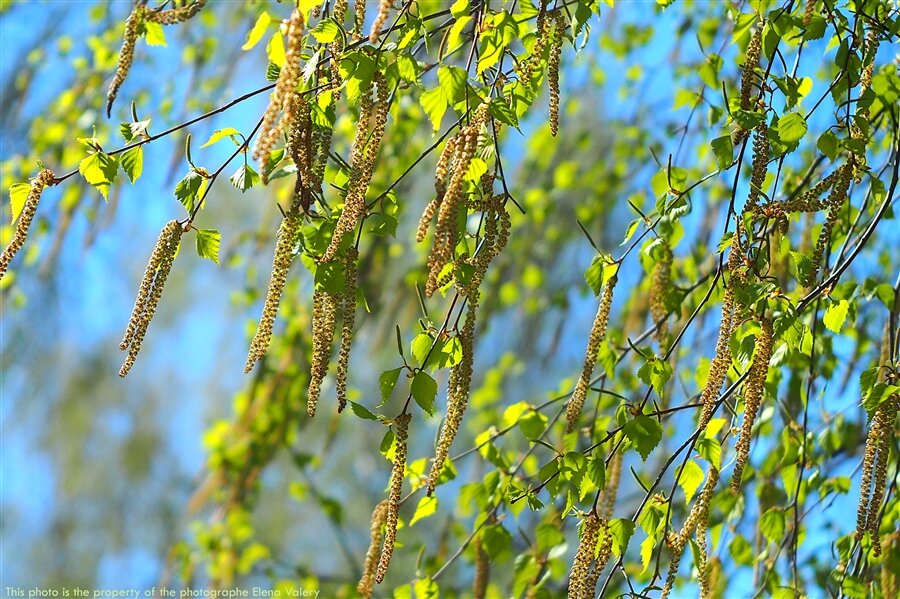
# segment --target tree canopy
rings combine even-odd
[[[116,506],[122,520],[81,533],[95,547],[142,546],[147,554],[118,571],[100,558],[68,556],[80,546],[54,525],[60,560],[45,568],[13,555],[12,584],[40,587],[143,585],[193,590],[270,589],[286,598],[313,589],[331,597],[897,597],[900,592],[900,500],[898,490],[900,379],[900,232],[894,210],[900,166],[900,77],[896,57],[900,12],[891,0],[690,2],[603,0],[309,0],[237,2],[139,0],[129,3],[0,3],[5,54],[0,161],[12,219],[2,225],[3,384],[12,399],[3,419],[30,424],[38,437],[20,442],[50,455],[58,499]],[[177,462],[203,441],[201,473]],[[95,339],[49,324],[56,314]],[[18,509],[17,486],[3,498],[4,510]],[[191,438],[166,445],[163,428]],[[41,547],[26,531],[12,530],[15,539]],[[57,342],[79,348],[61,361]],[[109,351],[121,331],[121,363]],[[139,535],[128,534],[130,520],[143,520]]]

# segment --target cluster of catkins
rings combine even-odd
[[[129,352],[119,372],[120,377],[125,377],[132,367],[139,352],[148,327],[153,317],[167,279],[179,247],[184,228],[178,221],[172,220],[167,223],[162,230],[152,252],[139,288],[133,310],[120,345],[120,350]]]
[[[370,28],[369,39],[370,44],[376,44],[381,34],[382,29],[387,21],[389,11],[393,3],[393,0],[380,0],[377,15]]]
[[[895,423],[900,407],[900,394],[893,394],[881,403],[876,409],[869,426],[864,454],[860,496],[858,507],[856,539],[862,539],[866,532],[871,533],[874,555],[879,556],[882,551],[879,533],[880,522],[879,513],[885,494],[892,439],[895,437]],[[890,348],[887,342],[888,334],[886,329],[879,370],[878,381],[884,382],[888,369],[887,364]]]
[[[472,160],[476,152],[480,133],[488,118],[487,103],[482,103],[474,112],[470,121],[446,145],[438,161],[435,174],[436,198],[427,205],[420,220],[417,235],[417,241],[422,241],[432,220],[437,216],[432,248],[427,261],[429,272],[424,292],[429,298],[440,287],[439,280],[442,270],[452,260],[459,234],[457,219],[460,211],[465,207],[465,178]]]
[[[617,497],[622,463],[622,452],[615,452],[609,465],[605,487],[598,495],[594,507],[586,516],[582,525],[579,543],[570,573],[567,596],[571,599],[593,599],[599,577],[611,557],[612,537],[609,527]]]
[[[567,432],[574,431],[585,402],[595,364],[600,346],[605,337],[610,315],[614,289],[617,282],[617,276],[613,275],[606,283],[603,290],[597,312],[592,325],[585,354],[583,369],[570,399],[566,407]]]
[[[261,180],[266,184],[269,173],[269,155],[285,130],[290,131],[298,112],[295,106],[298,96],[297,91],[301,76],[301,63],[305,22],[301,11],[294,9],[289,20],[287,30],[287,44],[284,64],[279,72],[275,87],[270,97],[270,101],[264,114],[260,131],[253,153],[253,159],[258,161]]]
[[[376,571],[380,558],[384,536],[384,527],[387,519],[389,500],[384,500],[376,506],[371,516],[370,535],[370,545],[365,558],[362,577],[358,584],[357,589],[358,594],[367,599],[372,596]]]
[[[466,300],[467,312],[459,337],[462,355],[460,361],[452,367],[448,380],[447,412],[437,443],[435,454],[426,484],[427,494],[432,494],[445,464],[450,448],[458,432],[467,406],[473,371],[475,329],[480,296],[479,287],[490,263],[502,250],[508,240],[510,221],[503,202],[504,196],[500,195],[490,196],[493,177],[484,177],[482,192],[491,199],[477,205],[485,210],[485,227],[478,253],[467,261],[473,268],[470,280],[465,286],[459,284],[458,291]]]
[[[736,493],[740,491],[743,470],[747,462],[752,434],[752,428],[763,398],[765,382],[767,377],[769,365],[772,356],[774,343],[774,333],[771,315],[764,315],[760,323],[760,331],[756,338],[755,352],[744,389],[744,400],[745,406],[740,434],[736,447],[736,462],[732,477],[731,488]]]
[[[719,479],[719,471],[712,466],[705,483],[694,503],[678,534],[673,536],[670,540],[672,555],[667,577],[661,595],[661,599],[666,599],[671,592],[674,584],[681,558],[691,536],[696,532],[699,558],[697,565],[702,599],[708,599],[711,587],[706,567],[707,563],[706,532],[708,525],[709,509],[712,496]]]
[[[352,233],[360,223],[366,212],[366,196],[374,171],[374,167],[384,134],[389,108],[389,93],[384,75],[376,70],[372,83],[369,88],[363,91],[359,118],[350,157],[350,175],[343,209],[337,221],[331,241],[319,261],[326,264],[334,259],[345,236]],[[373,103],[372,86],[376,87],[376,97]]]
[[[307,412],[310,417],[315,415],[322,384],[327,374],[336,328],[337,317],[339,311],[342,322],[341,338],[339,350],[336,385],[338,401],[338,412],[344,411],[347,401],[346,393],[349,361],[355,317],[357,284],[357,275],[356,262],[358,255],[356,248],[351,246],[342,258],[344,270],[345,285],[341,294],[334,293],[321,289],[316,289],[313,294],[312,341],[312,360],[307,402]]]
[[[155,22],[165,26],[184,22],[196,15],[205,6],[206,0],[197,0],[185,6],[162,10],[152,10],[142,3],[136,3],[125,24],[125,29],[123,41],[116,70],[107,92],[106,114],[108,118],[111,114],[111,109],[120,88],[124,82],[132,65],[135,46],[137,40],[143,31],[145,22]]]
[[[25,202],[21,211],[12,240],[0,256],[0,280],[2,280],[12,260],[24,244],[31,224],[35,215],[44,187],[55,185],[55,177],[49,169],[42,169],[35,178],[31,179],[31,186]]]
[[[373,581],[379,584],[383,581],[390,563],[396,540],[402,485],[405,473],[408,442],[408,428],[411,418],[411,414],[405,413],[397,417],[395,435],[396,443],[392,468],[389,485],[389,494],[385,519],[385,535]]]
[[[740,91],[740,110],[750,110],[755,107],[753,92],[756,76],[756,69],[759,65],[762,46],[762,39],[763,23],[759,23],[750,40],[745,55],[745,61],[742,69]],[[736,146],[743,141],[749,132],[743,129],[738,124],[732,133],[732,143]]]

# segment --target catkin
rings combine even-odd
[[[335,330],[337,302],[335,296],[323,290],[315,290],[313,295],[312,340],[312,354],[310,380],[308,389],[307,412],[310,417],[314,417],[321,390],[321,385],[327,373]]]
[[[661,599],[667,599],[673,587],[682,555],[690,537],[699,526],[704,532],[708,526],[708,517],[710,501],[719,479],[719,472],[716,468],[711,467],[706,483],[694,503],[680,531],[674,538],[672,542],[672,555],[667,577],[661,595]],[[698,546],[703,544],[704,548],[701,551],[701,560],[706,551],[705,547],[706,540],[698,538]],[[701,581],[709,590],[708,578],[705,584]]]
[[[374,166],[384,134],[389,108],[389,93],[384,75],[376,71],[372,81],[377,85],[377,104],[372,104],[371,89],[363,92],[362,103],[350,160],[351,172],[343,209],[337,222],[331,242],[319,260],[321,264],[333,260],[344,236],[354,230],[364,216],[366,209],[366,194],[374,172]],[[369,121],[373,123],[371,135],[369,133]]]
[[[366,16],[367,0],[356,0],[354,7],[355,14],[353,34],[354,39],[362,39],[362,33],[365,22]]]
[[[106,115],[110,117],[111,109],[120,88],[124,82],[132,65],[135,46],[147,11],[146,7],[141,4],[136,4],[126,21],[123,43],[119,53],[119,58],[116,70],[107,92]]]
[[[128,350],[128,354],[119,372],[120,377],[126,376],[132,367],[139,352],[148,327],[153,317],[180,243],[183,232],[182,225],[172,219],[163,229],[151,254],[123,340],[119,346],[122,351]]]
[[[376,506],[371,516],[370,537],[370,545],[365,558],[363,574],[358,584],[357,590],[358,594],[367,599],[372,595],[373,590],[375,573],[380,559],[382,542],[384,536],[383,530],[387,517],[389,504],[388,500],[384,500]]]
[[[750,110],[752,106],[752,94],[755,77],[755,70],[759,65],[762,46],[762,34],[763,28],[761,23],[756,29],[750,39],[745,55],[745,61],[742,69],[741,80],[741,101],[740,105],[742,110]]]
[[[268,183],[268,161],[270,153],[285,130],[290,131],[297,112],[294,108],[297,96],[297,88],[301,77],[302,43],[302,36],[305,25],[304,17],[299,10],[294,9],[289,20],[284,64],[281,69],[264,116],[259,135],[253,153],[253,159],[259,162],[260,177],[263,183]]]
[[[519,73],[520,81],[526,85],[531,85],[532,78],[536,67],[540,64],[544,49],[550,39],[551,34],[547,17],[547,5],[550,0],[540,0],[539,6],[539,10],[536,22],[535,41],[530,54],[519,64]]]
[[[868,505],[866,520],[866,526],[871,535],[875,557],[880,556],[882,550],[879,533],[880,521],[878,514],[884,499],[887,482],[887,472],[889,463],[891,438],[895,435],[894,423],[900,406],[900,395],[894,394],[881,404],[875,414],[874,419],[878,424],[878,443],[877,456],[874,468],[874,485]]]
[[[378,11],[375,19],[372,24],[369,35],[369,42],[373,45],[377,43],[383,27],[387,20],[389,11],[392,5],[392,0],[380,0]]]
[[[12,260],[25,243],[29,229],[35,215],[44,188],[55,184],[54,174],[49,169],[42,169],[36,177],[32,179],[30,189],[18,219],[15,231],[12,239],[7,247],[0,256],[0,280],[2,280]]]
[[[744,210],[751,211],[757,207],[762,187],[765,179],[769,154],[768,127],[764,120],[754,129],[752,170],[750,184],[750,189]]]
[[[671,286],[671,275],[673,259],[673,253],[668,240],[660,238],[660,256],[654,265],[651,282],[649,300],[651,316],[655,325],[657,325],[656,336],[661,345],[668,337],[668,324],[667,320],[668,313],[665,300],[667,294]]]
[[[490,569],[489,556],[483,547],[480,538],[475,538],[474,547],[476,556],[475,563],[475,574],[473,584],[473,595],[474,599],[485,599],[490,577]]]
[[[773,324],[770,317],[766,316],[761,319],[761,330],[756,339],[754,358],[750,368],[745,388],[745,404],[743,421],[739,438],[736,447],[737,458],[731,482],[731,489],[737,494],[740,490],[743,470],[747,462],[752,434],[752,428],[763,398],[764,387],[773,350]]]
[[[405,413],[397,417],[395,434],[396,445],[390,482],[388,505],[386,519],[386,530],[384,542],[375,577],[375,582],[380,584],[385,576],[391,559],[395,543],[402,485],[405,473],[407,448],[408,426],[411,419],[411,414]]]
[[[290,210],[282,221],[278,231],[270,279],[261,315],[256,332],[252,340],[244,369],[245,374],[250,372],[255,363],[261,359],[266,353],[270,344],[274,325],[289,270],[294,257],[294,248],[301,223],[301,219],[295,205]]]
[[[448,382],[447,412],[439,437],[434,458],[426,485],[426,492],[430,497],[433,493],[452,444],[457,434],[467,407],[473,367],[474,336],[478,303],[477,292],[468,299],[468,306],[463,328],[459,335],[462,353],[461,361],[452,367]]]
[[[605,337],[611,309],[614,288],[618,278],[614,274],[607,282],[604,288],[596,315],[591,328],[581,375],[577,382],[566,409],[567,433],[571,432],[575,429],[586,398],[600,345]]]
[[[569,578],[568,599],[583,599],[587,596],[586,580],[590,573],[590,567],[595,557],[595,553],[601,530],[602,522],[592,510],[583,521],[578,547],[573,562]]]
[[[338,404],[338,412],[342,412],[347,403],[346,391],[347,387],[347,379],[355,318],[356,305],[357,275],[356,261],[358,253],[355,247],[350,247],[345,258],[345,288],[341,299],[342,317],[342,327],[336,374],[336,385]]]
[[[559,108],[560,100],[559,73],[563,38],[565,27],[565,22],[562,13],[556,11],[553,16],[555,25],[549,48],[548,70],[549,100],[549,117],[551,136],[557,136],[559,129]]]
[[[831,238],[831,234],[839,216],[840,211],[844,203],[852,177],[854,161],[852,157],[839,171],[836,181],[827,200],[828,211],[813,252],[810,270],[804,282],[805,286],[812,286],[817,279],[824,255]]]
[[[803,24],[804,28],[808,28],[810,24],[815,11],[816,3],[817,0],[806,0],[804,9]]]
[[[153,21],[165,25],[169,25],[181,23],[188,20],[194,16],[204,7],[206,0],[197,0],[183,7],[164,10],[147,11],[147,20]]]

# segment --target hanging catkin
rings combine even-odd
[[[313,293],[312,342],[312,354],[310,380],[308,389],[307,412],[311,418],[315,414],[323,380],[327,374],[335,331],[337,300],[333,294],[317,289]]]
[[[759,198],[766,175],[769,151],[768,132],[768,126],[764,120],[754,129],[753,149],[752,172],[750,182],[750,189],[744,210],[747,211],[753,211],[758,205]]]
[[[388,18],[388,14],[392,4],[392,0],[380,0],[377,15],[371,26],[369,36],[369,43],[373,45],[377,43],[381,33],[381,31]]]
[[[803,23],[803,27],[805,28],[809,27],[810,24],[815,12],[816,2],[818,0],[806,0],[804,10]]]
[[[390,563],[395,543],[400,503],[400,498],[406,465],[408,426],[411,419],[411,414],[404,413],[397,417],[395,434],[396,444],[390,482],[388,505],[386,519],[386,533],[376,573],[375,582],[380,584],[385,576]]]
[[[259,162],[260,177],[263,183],[268,183],[269,156],[284,131],[291,131],[293,120],[297,116],[296,103],[298,85],[300,81],[303,44],[304,17],[298,9],[294,9],[289,20],[284,64],[281,69],[264,116],[253,154],[253,159]]]
[[[578,547],[573,562],[569,578],[568,599],[583,599],[587,596],[586,580],[590,573],[590,567],[595,557],[595,553],[601,530],[602,522],[592,510],[584,519],[581,529]]]
[[[206,0],[196,0],[190,4],[177,8],[162,10],[151,10],[146,13],[147,20],[156,22],[165,25],[171,25],[185,22],[197,14],[206,4]]]
[[[301,219],[296,203],[290,209],[283,219],[278,231],[269,284],[267,290],[262,312],[257,329],[250,346],[244,372],[248,373],[254,365],[258,361],[266,354],[271,340],[273,329],[288,273],[294,257],[294,247],[296,243],[301,223]]]
[[[832,232],[846,198],[853,172],[853,156],[838,170],[838,175],[826,203],[828,207],[828,211],[814,249],[809,272],[803,283],[808,287],[812,286],[817,279],[824,255],[830,241]]]
[[[370,545],[366,555],[363,570],[363,574],[358,584],[357,591],[359,595],[366,599],[371,597],[373,590],[375,573],[380,559],[382,542],[384,537],[383,530],[387,517],[389,504],[388,500],[384,500],[376,506],[371,516],[370,535]]]
[[[742,473],[748,458],[752,434],[752,428],[764,394],[764,387],[773,350],[773,325],[771,317],[765,315],[760,322],[761,330],[756,339],[754,356],[745,385],[745,405],[743,419],[740,434],[736,447],[736,462],[731,482],[732,492],[739,493],[741,486]]]
[[[882,550],[879,536],[880,520],[878,516],[884,498],[887,482],[887,473],[889,462],[891,441],[894,436],[894,425],[900,405],[900,395],[894,394],[878,406],[869,427],[864,455],[857,525],[856,538],[861,539],[867,531],[871,534],[874,556],[880,556]]]
[[[377,91],[377,101],[374,105],[371,96],[371,88],[363,91],[360,115],[352,148],[350,161],[351,171],[343,209],[335,227],[331,242],[319,260],[320,263],[327,263],[333,260],[345,235],[353,232],[366,212],[366,194],[374,172],[374,166],[384,134],[389,107],[389,93],[384,75],[377,71],[373,78]],[[369,132],[369,121],[373,122],[371,134]]]
[[[706,483],[694,503],[680,531],[674,538],[672,542],[672,555],[667,577],[661,595],[661,599],[668,597],[673,587],[683,552],[691,536],[699,524],[705,532],[708,525],[709,504],[719,478],[719,473],[716,468],[711,467]],[[703,553],[705,553],[705,538],[698,539],[698,545],[704,545]]]
[[[655,335],[661,346],[668,337],[668,312],[666,305],[665,298],[671,287],[671,275],[673,259],[673,253],[668,240],[660,237],[659,256],[653,267],[649,299],[650,311],[653,322],[657,327]]]
[[[474,599],[486,599],[487,588],[490,580],[490,569],[489,556],[483,547],[480,536],[474,540],[475,558],[475,574],[473,582],[473,595]]]
[[[355,319],[357,283],[357,275],[356,262],[358,255],[356,248],[351,246],[348,250],[345,260],[345,288],[341,298],[342,327],[336,374],[336,385],[338,404],[338,412],[342,412],[347,403],[346,391],[347,387],[347,377],[349,369],[349,362]]]
[[[559,115],[560,95],[559,76],[562,46],[565,27],[565,21],[561,12],[557,11],[553,14],[554,27],[549,49],[548,69],[549,101],[549,118],[551,135],[555,137],[559,130]]]
[[[29,192],[19,215],[15,231],[9,244],[0,256],[0,281],[5,275],[12,260],[25,243],[29,229],[35,215],[44,187],[55,185],[54,173],[47,169],[43,169],[31,181]]]
[[[576,429],[577,422],[584,405],[600,346],[605,338],[617,276],[613,275],[607,282],[604,288],[596,315],[590,332],[582,371],[571,397],[567,404],[566,415],[567,424],[566,431],[571,432]]]
[[[551,39],[550,22],[547,18],[547,5],[550,0],[540,0],[539,5],[539,10],[536,21],[535,41],[530,53],[519,65],[519,77],[523,84],[530,85],[536,68],[540,65],[544,49]]]
[[[147,265],[138,293],[135,304],[120,346],[121,351],[128,350],[128,355],[119,372],[120,377],[126,376],[132,367],[139,352],[148,327],[153,317],[180,243],[184,228],[176,220],[172,220],[162,229]]]
[[[108,118],[111,114],[111,109],[120,88],[124,82],[132,65],[135,45],[139,35],[147,9],[143,4],[136,4],[125,23],[125,32],[116,70],[107,92],[106,113]]]

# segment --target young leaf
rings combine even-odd
[[[121,158],[121,163],[123,170],[130,181],[133,185],[139,179],[142,173],[143,163],[143,146],[137,146],[124,152]]]
[[[789,144],[799,141],[806,133],[808,129],[807,124],[803,116],[798,113],[791,113],[783,115],[779,120],[777,127],[778,135],[782,142]]]
[[[823,322],[828,329],[835,333],[840,333],[846,319],[850,303],[846,300],[842,300],[833,304],[827,308],[823,318]]]
[[[80,162],[79,167],[79,171],[88,183],[98,189],[104,197],[104,199],[108,199],[108,191],[109,187],[116,179],[119,163],[117,157],[108,155],[100,151],[91,154]]]
[[[210,146],[227,137],[231,137],[233,141],[237,144],[237,142],[234,137],[241,133],[235,128],[223,128],[215,131],[211,136],[207,142],[199,147],[205,148]]]
[[[420,498],[412,518],[409,523],[410,527],[417,522],[432,515],[436,512],[438,505],[438,499],[434,495],[428,496],[427,495]]]
[[[195,202],[197,199],[201,188],[204,182],[204,178],[195,169],[191,169],[187,175],[176,185],[175,192],[175,196],[184,206],[188,212],[193,211]]]
[[[437,383],[432,377],[423,371],[418,371],[414,377],[412,382],[411,389],[412,395],[418,405],[430,415],[433,415],[434,409],[434,402],[437,391]]]
[[[355,415],[361,418],[369,420],[378,420],[378,417],[362,405],[352,401],[349,401],[351,409]]]
[[[730,134],[713,139],[710,143],[713,152],[716,158],[719,170],[725,170],[732,163],[733,157],[733,146]]]
[[[394,369],[385,371],[379,376],[379,384],[381,395],[382,405],[388,400],[397,382],[402,369],[399,367]]]
[[[219,263],[219,253],[221,234],[216,230],[196,229],[196,248],[199,256],[213,261],[217,264]]]
[[[247,163],[245,163],[231,176],[230,180],[233,186],[243,192],[245,192],[259,182],[260,178],[257,172]]]
[[[690,460],[683,465],[679,470],[676,478],[684,493],[686,501],[689,504],[693,496],[704,480],[704,471],[694,460]]]
[[[11,222],[15,222],[22,210],[27,199],[31,186],[26,183],[18,183],[13,185],[9,188],[11,215]]]
[[[617,518],[609,521],[609,532],[612,538],[612,549],[614,554],[618,556],[623,554],[627,547],[635,528],[635,523],[629,519]]]
[[[258,18],[253,27],[248,34],[246,42],[241,47],[242,51],[247,51],[255,47],[264,36],[272,20],[269,14],[265,10]]]
[[[148,45],[153,46],[161,46],[165,47],[167,45],[165,35],[161,24],[151,21],[145,21],[144,26],[146,30],[146,40]]]
[[[632,442],[644,461],[645,461],[654,448],[658,445],[662,437],[662,427],[658,421],[648,416],[639,415],[625,425],[623,431],[627,438]]]

